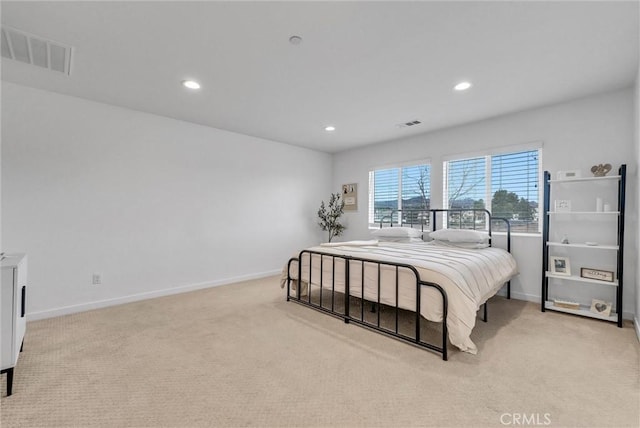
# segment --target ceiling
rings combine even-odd
[[[128,2],[1,2],[2,24],[74,47],[70,76],[11,60],[2,60],[2,79],[7,81],[331,153],[426,132],[633,85],[639,66],[639,1],[473,2],[270,2],[156,1]],[[180,82],[188,78],[197,79],[203,87],[198,91],[186,90]],[[455,92],[453,86],[464,79],[473,83],[471,90]],[[423,123],[408,128],[398,125],[415,119]],[[292,34],[303,38],[299,45],[288,43]],[[332,133],[323,130],[328,124],[337,127]]]

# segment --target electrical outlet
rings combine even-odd
[[[92,276],[92,284],[95,285],[101,285],[102,283],[102,279],[101,274],[97,273],[94,273]]]

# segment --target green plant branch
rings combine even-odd
[[[318,216],[320,220],[318,223],[321,227],[323,231],[328,231],[328,242],[331,242],[334,237],[341,235],[345,228],[345,226],[341,224],[339,220],[344,212],[344,202],[341,198],[340,193],[332,193],[329,200],[328,208],[323,200],[318,211]]]

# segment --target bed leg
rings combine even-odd
[[[483,309],[484,314],[483,321],[486,322],[488,321],[488,316],[487,307],[488,301],[483,304],[484,310]]]
[[[443,361],[447,361],[448,360],[448,356],[447,341],[448,330],[445,323],[445,325],[443,325],[442,340],[442,357]],[[445,322],[446,324],[446,319]]]
[[[5,372],[7,375],[7,382],[6,386],[7,390],[7,396],[11,396],[12,394],[12,385],[13,383],[14,367],[7,369],[1,371],[0,373],[4,374]]]

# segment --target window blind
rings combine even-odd
[[[486,159],[483,157],[479,158],[467,159],[453,161],[449,161],[445,170],[447,175],[445,181],[447,187],[445,195],[448,208],[462,208],[466,209],[475,208],[485,208],[486,192]]]
[[[493,216],[506,218],[510,220],[512,231],[528,233],[539,233],[538,211],[539,189],[538,183],[539,175],[539,149],[538,149],[456,160],[444,162],[444,194],[445,202],[449,208],[485,208],[491,211]],[[507,226],[497,222],[491,226],[497,230],[504,230]],[[448,220],[465,223],[470,220],[459,216]],[[472,220],[478,226],[477,219]]]
[[[390,221],[389,214],[392,210],[405,209],[428,209],[430,204],[430,165],[424,164],[407,167],[394,168],[371,171],[369,175],[369,224],[379,223],[383,218],[385,222]],[[421,216],[417,213],[412,213],[409,218],[406,213],[403,221],[414,223],[418,223]],[[399,221],[396,214],[393,219],[394,223]]]
[[[533,150],[507,154],[495,155],[491,157],[491,210],[493,215],[499,217],[506,217],[510,220],[515,231],[522,232],[538,232],[538,204],[539,200],[538,171],[538,150]]]
[[[393,169],[378,170],[374,171],[374,203],[373,222],[379,222],[386,213],[399,208],[398,198],[399,192],[399,168],[391,168]]]

